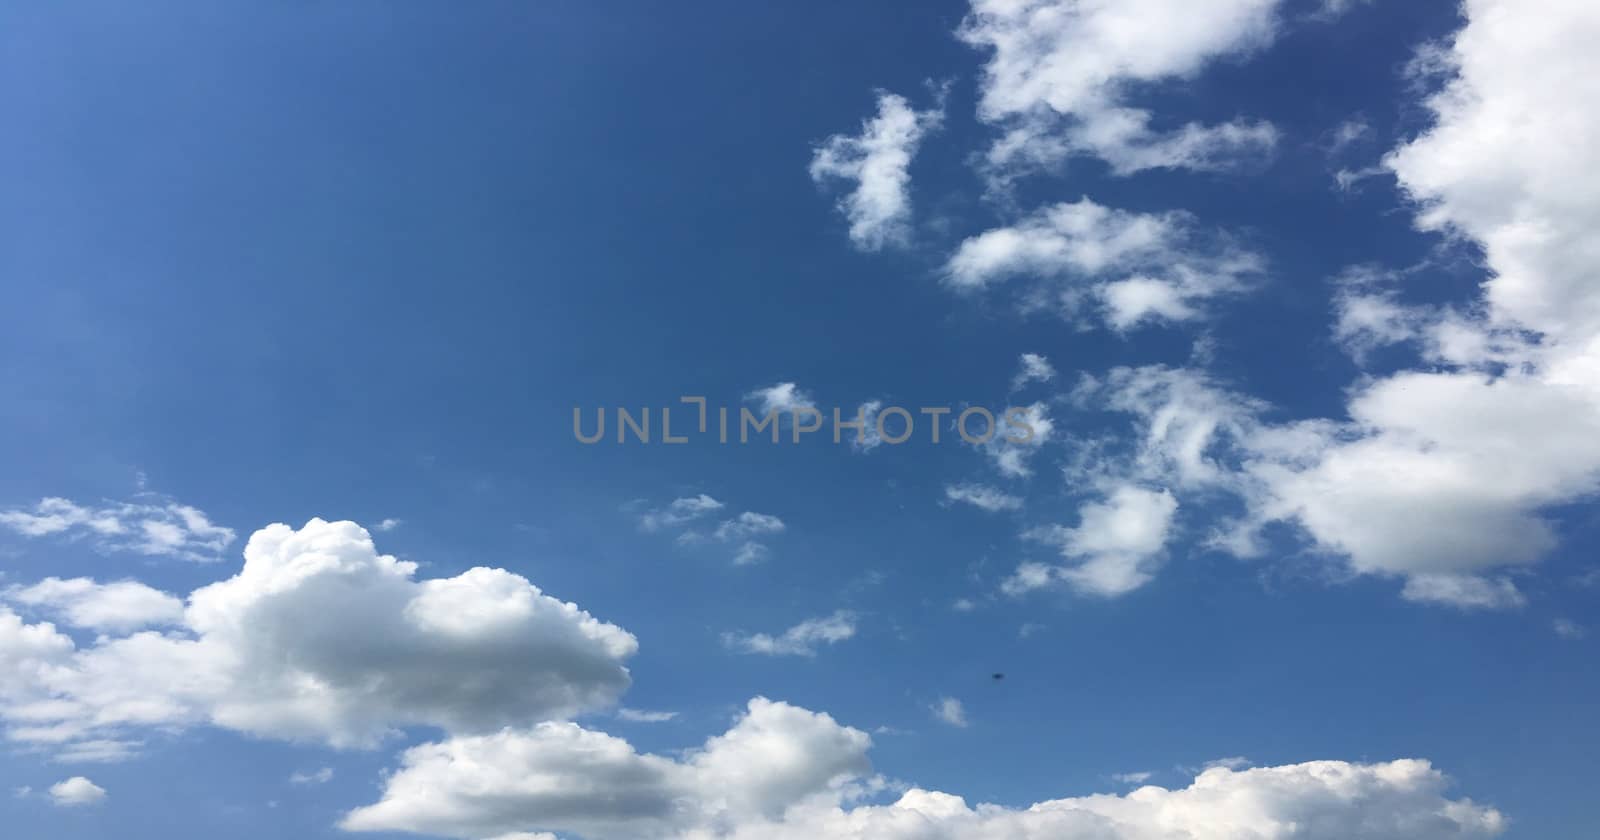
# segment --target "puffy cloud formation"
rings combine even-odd
[[[942,107],[921,111],[915,110],[904,97],[889,93],[879,93],[876,118],[866,121],[859,136],[833,135],[816,148],[810,167],[810,176],[820,184],[835,179],[853,182],[854,186],[839,202],[839,208],[850,222],[850,238],[861,250],[874,251],[889,245],[904,245],[908,238],[911,213],[909,166],[925,135],[938,128],[942,120]]]
[[[494,838],[536,831],[572,832],[588,839],[717,835],[741,825],[780,819],[792,805],[812,796],[838,790],[843,781],[867,774],[870,738],[859,730],[839,725],[830,716],[756,697],[734,727],[678,760],[637,752],[626,741],[568,723],[550,723],[417,746],[407,751],[378,803],[351,811],[340,825],[354,831],[409,831],[458,838]]]
[[[590,840],[714,840],[857,838],[861,840],[1174,840],[1235,840],[1246,837],[1268,840],[1435,840],[1496,837],[1507,824],[1501,813],[1466,799],[1446,799],[1447,779],[1424,761],[1407,760],[1381,764],[1326,762],[1244,770],[1208,768],[1186,789],[1141,788],[1125,795],[1099,795],[1042,802],[1021,810],[988,804],[972,807],[955,795],[912,788],[890,804],[861,804],[862,797],[883,791],[887,783],[869,773],[869,736],[821,714],[757,697],[734,727],[678,760],[637,752],[625,741],[571,724],[554,723],[421,745],[406,752],[377,803],[351,811],[340,825],[352,831],[404,831],[472,840],[563,832]]]
[[[62,579],[51,577],[30,586],[14,586],[0,593],[0,599],[58,615],[67,625],[100,631],[125,632],[151,626],[169,626],[182,622],[184,603],[176,597],[131,580],[102,584],[87,578]]]
[[[193,507],[168,501],[111,503],[97,507],[79,504],[63,498],[51,497],[42,500],[31,509],[0,510],[0,525],[26,537],[61,536],[90,539],[100,550],[129,552],[199,561],[215,560],[234,540],[236,535],[231,529],[211,523],[205,513]]]
[[[1012,278],[1027,279],[1022,298],[1030,306],[1054,309],[1071,318],[1091,310],[1113,328],[1123,332],[1148,322],[1182,322],[1202,317],[1206,300],[1241,291],[1265,268],[1262,258],[1221,241],[1208,241],[1194,230],[1193,222],[1185,213],[1136,213],[1106,207],[1086,199],[1046,207],[1009,226],[994,228],[964,241],[944,266],[947,285],[962,291],[978,291]]]
[[[1600,196],[1591,186],[1600,157],[1600,85],[1593,71],[1592,43],[1600,36],[1600,6],[1568,0],[1530,6],[1508,0],[1467,0],[1467,23],[1448,47],[1428,55],[1447,81],[1428,101],[1436,124],[1386,158],[1402,186],[1419,204],[1419,227],[1472,238],[1483,246],[1489,272],[1481,307],[1467,313],[1402,306],[1386,295],[1369,292],[1341,300],[1339,337],[1373,344],[1416,339],[1436,369],[1393,373],[1357,387],[1349,403],[1346,424],[1308,423],[1268,431],[1250,443],[1257,520],[1287,519],[1299,523],[1321,547],[1348,556],[1354,571],[1406,574],[1406,598],[1474,607],[1513,607],[1523,602],[1512,581],[1488,573],[1533,562],[1556,543],[1556,532],[1540,511],[1600,490],[1600,286]]]
[[[1055,167],[1075,155],[1092,155],[1105,161],[1119,175],[1159,167],[1213,169],[1266,153],[1274,147],[1278,133],[1268,123],[1241,119],[1213,126],[1192,122],[1170,130],[1156,128],[1149,110],[1126,103],[1137,86],[1192,78],[1214,60],[1255,51],[1273,40],[1278,0],[1124,0],[1117,2],[1070,0],[972,0],[971,12],[958,33],[963,40],[990,53],[981,84],[980,117],[1005,131],[988,152],[988,165],[1001,181],[1020,171]]]
[[[1057,546],[1070,564],[1053,568],[1027,563],[1001,587],[1010,594],[1018,594],[1060,580],[1079,592],[1110,597],[1126,594],[1153,579],[1152,565],[1160,556],[1168,540],[1178,503],[1171,493],[1124,484],[1111,490],[1104,500],[1087,503],[1079,511],[1080,524],[1072,529],[1059,526],[1036,531],[1031,536]]]
[[[525,579],[501,569],[476,568],[451,578],[416,580],[415,564],[377,553],[367,532],[354,523],[313,520],[300,529],[271,525],[251,536],[239,574],[192,592],[178,630],[99,638],[83,649],[49,623],[31,624],[0,608],[0,710],[9,738],[65,752],[96,746],[107,758],[132,747],[128,734],[149,727],[176,728],[207,723],[264,737],[321,741],[337,746],[369,746],[399,727],[422,725],[473,733],[533,719],[557,719],[610,704],[630,684],[624,662],[638,647],[631,634],[543,593]]]
[[[74,776],[50,787],[49,794],[53,803],[63,807],[75,807],[95,804],[106,798],[106,791],[84,776]]]
[[[833,644],[852,638],[856,632],[856,619],[853,613],[846,611],[836,611],[833,615],[806,620],[775,636],[762,633],[751,634],[729,633],[723,635],[724,643],[731,648],[748,653],[768,655],[779,655],[814,656],[818,644]]]

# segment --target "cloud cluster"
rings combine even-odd
[[[1204,771],[1185,789],[1143,787],[1125,795],[1100,795],[1041,802],[1021,810],[988,804],[973,806],[950,794],[911,787],[887,804],[864,803],[889,785],[870,771],[867,734],[805,709],[757,697],[731,729],[678,759],[640,753],[621,739],[568,724],[554,723],[421,745],[408,750],[377,803],[350,811],[340,825],[351,831],[403,831],[474,840],[569,833],[587,840],[770,840],[829,838],[872,840],[1016,840],[1023,838],[1062,840],[1232,840],[1243,837],[1313,840],[1437,840],[1496,837],[1507,824],[1501,813],[1466,799],[1446,799],[1447,779],[1424,761],[1359,764],[1324,762],[1244,770],[1217,767]]]
[[[169,501],[108,503],[100,506],[83,505],[64,498],[47,497],[30,509],[20,508],[0,510],[0,525],[26,537],[62,536],[71,539],[87,539],[100,550],[126,552],[199,561],[216,560],[235,539],[234,530],[211,523],[205,513],[193,507]]]
[[[527,580],[500,569],[476,568],[450,578],[417,580],[415,564],[377,553],[367,532],[353,523],[312,520],[300,529],[271,525],[251,536],[240,573],[192,592],[180,623],[170,631],[99,637],[84,648],[50,623],[29,624],[11,610],[0,607],[0,715],[10,739],[76,757],[120,758],[136,745],[131,736],[156,726],[168,731],[205,723],[263,737],[324,742],[336,746],[370,746],[403,726],[431,726],[454,732],[478,732],[533,719],[557,719],[611,704],[630,684],[624,662],[638,647],[631,634],[541,592]],[[84,610],[66,609],[63,620],[78,621]]]
[[[781,518],[773,515],[747,511],[720,520],[708,531],[695,527],[694,523],[711,517],[724,509],[726,505],[705,493],[679,498],[663,507],[646,510],[639,515],[640,528],[646,531],[681,529],[675,539],[680,545],[689,545],[710,541],[734,546],[733,561],[735,565],[749,565],[765,561],[772,553],[765,539],[782,533],[788,528]],[[790,390],[781,392],[792,400],[797,392]]]

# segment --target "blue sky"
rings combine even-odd
[[[12,4],[0,12],[0,244],[0,724],[0,821],[16,836],[609,838],[1582,838],[1600,828],[1586,800],[1597,747],[1600,435],[1600,201],[1595,8],[1576,0],[1419,2],[965,0],[908,4]],[[690,425],[684,395],[738,408],[1026,407],[1042,435],[1030,446],[931,443],[925,419],[905,445],[836,446],[826,430],[798,443],[579,444],[572,411],[672,406],[675,432]]]

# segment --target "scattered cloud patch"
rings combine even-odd
[[[26,537],[58,536],[70,539],[86,539],[103,551],[133,553],[198,561],[215,560],[236,538],[231,529],[213,524],[203,512],[193,507],[169,501],[108,503],[100,506],[82,505],[64,498],[48,497],[29,508],[0,509],[0,525]]]

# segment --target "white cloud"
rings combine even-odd
[[[725,520],[719,524],[713,535],[716,539],[726,542],[736,542],[750,539],[751,537],[764,536],[783,532],[786,527],[784,522],[778,517],[772,515],[746,511],[731,519]]]
[[[652,723],[671,721],[678,716],[678,712],[652,711],[635,709],[623,707],[617,710],[617,718],[629,722]]]
[[[1136,785],[1142,785],[1150,780],[1155,775],[1151,772],[1145,771],[1123,773],[1112,775],[1114,780],[1125,784]]]
[[[766,545],[755,542],[745,542],[740,545],[734,554],[733,561],[734,565],[739,566],[753,565],[765,562],[771,556],[771,551]]]
[[[1021,509],[1023,501],[1020,497],[1008,494],[997,488],[988,485],[976,484],[959,484],[945,487],[945,500],[969,504],[987,512],[994,512]]]
[[[870,738],[863,732],[837,724],[831,717],[757,697],[734,727],[678,760],[637,752],[624,740],[569,724],[550,723],[413,747],[403,755],[401,768],[388,778],[381,802],[349,812],[340,826],[352,831],[405,831],[462,838],[493,838],[529,831],[565,831],[587,838],[714,837],[735,826],[780,819],[791,806],[813,796],[830,794],[839,782],[866,774]]]
[[[1041,401],[1027,406],[1010,406],[993,414],[995,423],[991,437],[979,446],[996,470],[1006,477],[1016,479],[1027,478],[1032,475],[1031,459],[1051,440],[1054,433],[1054,424],[1047,405]],[[980,415],[974,415],[969,431],[974,437],[981,437],[987,430]]]
[[[351,831],[402,831],[472,840],[555,832],[596,840],[1019,840],[1160,840],[1179,836],[1193,840],[1234,840],[1241,837],[1294,837],[1298,840],[1457,840],[1496,837],[1508,822],[1499,812],[1466,799],[1446,799],[1447,779],[1423,760],[1360,764],[1330,761],[1244,770],[1209,768],[1184,789],[1143,788],[1125,795],[1100,795],[1041,802],[1025,808],[968,804],[958,796],[912,787],[887,804],[864,804],[861,798],[885,791],[888,783],[870,773],[867,734],[805,709],[757,698],[731,729],[678,759],[638,752],[624,740],[562,722],[445,740],[408,749],[377,803],[350,811],[340,825]]]
[[[1023,297],[1029,305],[1052,309],[1072,319],[1093,310],[1114,330],[1127,331],[1147,323],[1190,321],[1202,317],[1207,300],[1244,290],[1265,268],[1262,258],[1220,239],[1200,236],[1187,213],[1138,213],[1105,207],[1086,198],[1043,208],[1009,226],[992,229],[964,241],[945,265],[946,284],[960,291],[977,291],[1016,277],[1024,281]]]
[[[856,632],[856,617],[852,612],[840,610],[828,616],[809,619],[788,629],[776,637],[763,633],[750,634],[730,633],[724,634],[723,641],[728,647],[747,653],[775,656],[779,655],[814,656],[819,644],[834,644],[852,638]]]
[[[734,565],[751,565],[763,562],[771,556],[771,549],[759,540],[785,532],[786,526],[780,517],[751,511],[746,511],[719,522],[709,535],[702,530],[683,530],[676,537],[676,543],[686,546],[704,543],[709,540],[736,546],[733,557]],[[656,531],[682,527],[723,510],[727,505],[703,493],[696,496],[678,498],[663,508],[647,510],[639,516],[640,528],[646,531]]]
[[[859,452],[869,452],[884,443],[883,438],[878,429],[878,422],[883,405],[882,400],[870,400],[859,405],[855,416],[847,422],[862,422],[862,428],[854,432],[841,432],[841,434],[850,434],[852,450]],[[891,435],[896,434],[891,426],[885,426],[891,430]]]
[[[960,700],[949,697],[941,697],[931,708],[935,718],[948,725],[960,728],[964,728],[969,726],[964,705]]]
[[[793,382],[780,382],[770,386],[754,390],[745,396],[746,401],[754,402],[759,405],[761,416],[776,413],[781,417],[792,417],[794,412],[816,410],[816,406],[810,395]]]
[[[385,518],[374,526],[374,530],[387,533],[397,529],[404,524],[404,520],[396,518]]]
[[[695,496],[679,498],[668,504],[665,508],[646,511],[639,517],[640,527],[646,531],[655,531],[680,525],[720,510],[725,507],[723,503],[706,494],[702,493]]]
[[[478,567],[451,578],[416,580],[414,564],[377,553],[367,532],[354,523],[313,520],[298,531],[284,525],[270,525],[251,536],[239,574],[192,592],[180,632],[104,637],[81,649],[49,624],[29,624],[0,607],[0,712],[12,740],[67,752],[92,744],[101,753],[143,728],[178,729],[205,723],[264,737],[325,742],[335,746],[370,746],[399,727],[422,725],[463,732],[491,729],[530,719],[554,719],[609,705],[630,684],[624,662],[638,647],[631,634],[544,594],[525,579],[503,570]]]
[[[1405,599],[1418,602],[1442,604],[1465,609],[1512,609],[1522,607],[1527,600],[1511,581],[1503,578],[1491,579],[1469,575],[1447,574],[1417,574],[1408,577],[1401,593]]]
[[[49,794],[54,804],[64,807],[75,807],[95,804],[105,799],[107,794],[105,790],[90,780],[82,776],[75,776],[51,786]]]
[[[94,630],[125,632],[152,626],[168,626],[180,623],[183,617],[183,602],[176,597],[131,580],[102,584],[87,578],[62,579],[51,577],[29,586],[12,586],[0,593],[0,599],[60,616],[69,625]]]
[[[1019,359],[1019,372],[1013,377],[1012,386],[1013,391],[1019,390],[1032,382],[1048,382],[1054,379],[1056,375],[1056,371],[1047,358],[1043,355],[1031,353],[1023,353]]]
[[[1120,596],[1141,587],[1154,577],[1154,565],[1165,549],[1178,503],[1171,493],[1128,485],[1113,487],[1104,499],[1081,506],[1078,526],[1071,528],[1058,526],[1031,531],[1028,536],[1056,546],[1070,563],[1054,567],[1034,562],[1024,563],[1001,585],[1005,594],[1018,595],[1061,582],[1082,593],[1106,597]]]
[[[1569,619],[1558,618],[1552,621],[1552,629],[1560,638],[1575,640],[1587,637],[1587,631],[1584,627]]]
[[[330,767],[323,767],[314,771],[292,773],[289,778],[290,784],[301,785],[323,784],[332,780],[335,771]]]
[[[1191,122],[1170,130],[1155,128],[1151,111],[1128,104],[1132,92],[1154,84],[1190,80],[1216,59],[1253,52],[1273,40],[1278,0],[1212,0],[1203,4],[1181,0],[1124,0],[1116,3],[1063,0],[972,0],[971,13],[957,33],[969,44],[991,51],[981,84],[980,118],[1001,127],[1004,133],[987,154],[988,167],[999,182],[1032,169],[1054,169],[1076,154],[1103,158],[1118,175],[1163,166],[1213,170],[1266,155],[1276,144],[1277,132],[1265,122],[1240,119],[1212,126]]]
[[[30,509],[11,509],[0,511],[0,525],[27,537],[61,536],[87,539],[103,551],[121,551],[199,561],[215,560],[234,540],[236,535],[231,529],[213,524],[203,512],[193,507],[172,502],[137,502],[109,503],[98,507],[82,505],[63,498],[47,497]]]
[[[850,239],[862,250],[875,251],[889,245],[907,244],[911,214],[909,166],[923,138],[942,123],[942,106],[924,111],[914,110],[904,97],[889,93],[879,93],[877,117],[865,122],[860,136],[833,135],[816,148],[810,167],[811,178],[821,184],[837,178],[855,184],[838,204],[850,223]]]

